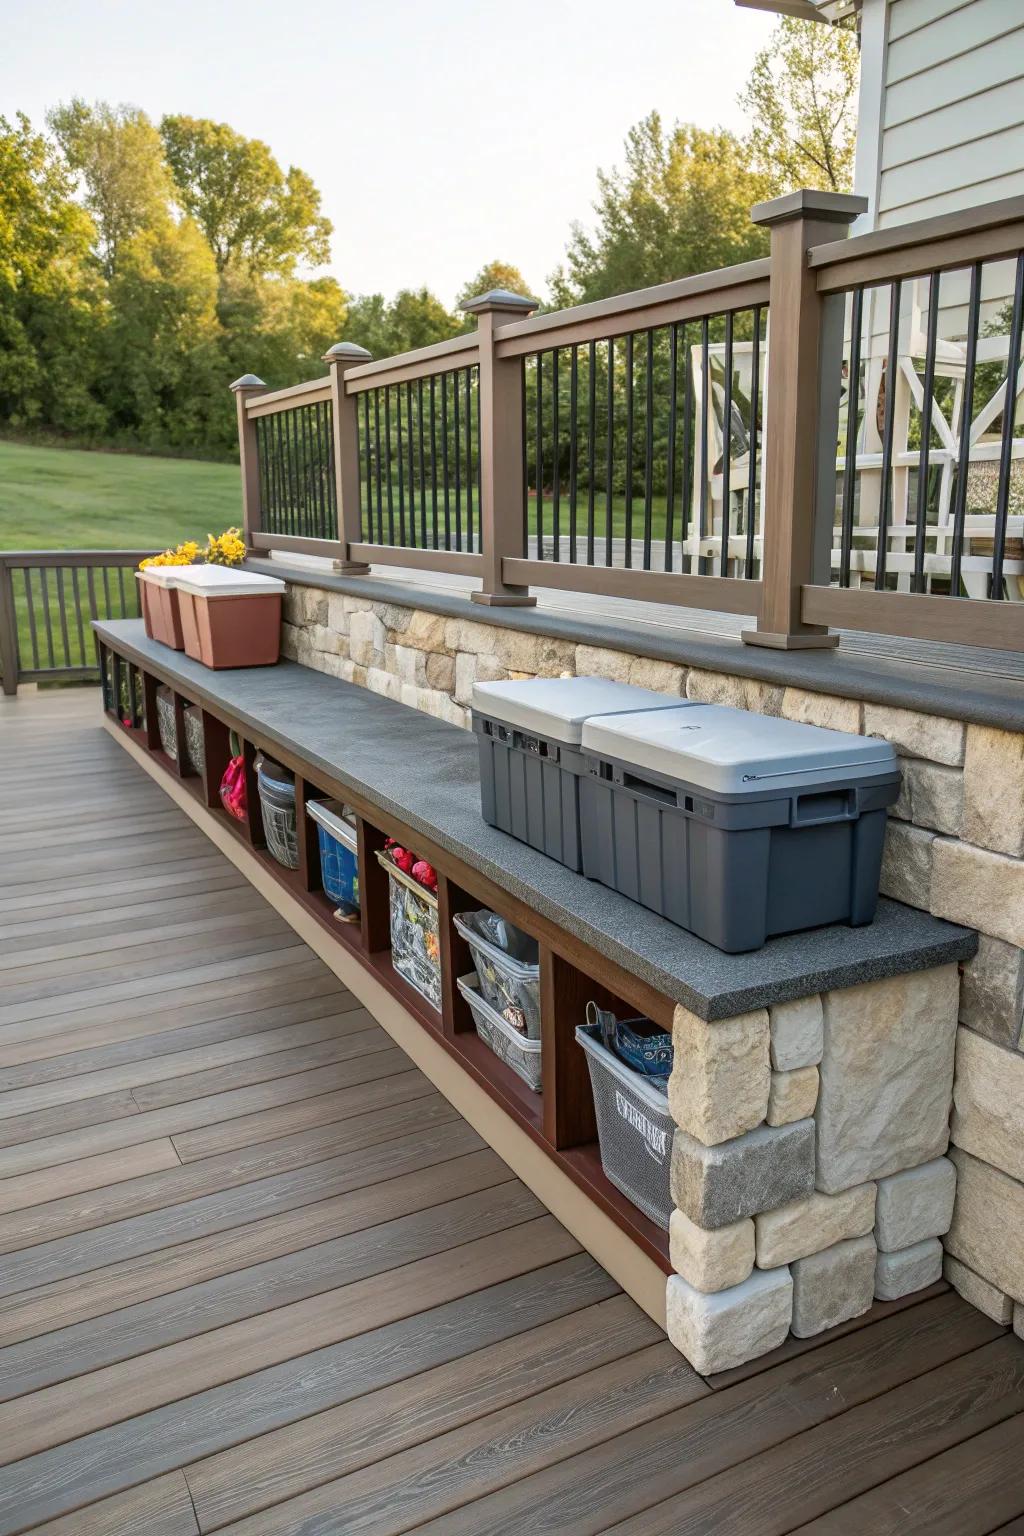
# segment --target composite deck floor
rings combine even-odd
[[[0,709],[0,1532],[159,1536],[389,1533],[655,1536],[659,1533],[975,1536],[1024,1531],[1024,1344],[940,1286],[913,1303],[876,1309],[867,1320],[709,1382],[694,1374],[663,1336],[432,1087],[330,972],[101,727],[93,690],[27,696]]]

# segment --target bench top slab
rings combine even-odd
[[[276,746],[307,764],[312,778],[320,771],[423,836],[643,982],[706,1019],[717,1019],[798,997],[970,958],[976,952],[977,936],[969,930],[883,897],[874,924],[856,928],[838,924],[772,939],[758,952],[729,955],[621,896],[582,877],[487,824],[481,817],[477,743],[471,733],[368,690],[287,660],[268,668],[213,671],[146,637],[141,620],[95,621],[97,638],[216,713],[220,708],[269,749]]]

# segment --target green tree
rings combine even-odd
[[[179,115],[164,116],[159,128],[179,203],[201,228],[213,252],[218,273],[239,262],[255,275],[291,274],[299,261],[315,267],[329,261],[332,224],[320,211],[321,196],[308,174],[294,166],[284,172],[264,142],[245,138],[226,124]]]
[[[781,17],[766,47],[757,54],[747,88],[738,99],[753,120],[747,143],[753,163],[769,181],[772,195],[803,187],[845,191],[852,187],[856,139],[859,54],[855,29],[847,24],[830,25]]]
[[[118,270],[109,288],[110,318],[103,337],[104,372],[101,385],[113,432],[151,447],[185,448],[208,445],[211,416],[215,417],[224,380],[216,378],[220,327],[217,315],[217,278],[212,255],[200,231],[190,218],[177,223],[167,215],[122,244]]]
[[[749,208],[765,194],[765,178],[751,170],[744,146],[731,132],[678,123],[668,131],[656,111],[629,130],[624,144],[624,167],[598,171],[597,225],[592,233],[574,224],[564,266],[550,279],[556,303],[563,305],[589,301],[739,262],[764,254],[768,244],[763,231],[750,223]]]
[[[145,113],[131,106],[112,107],[102,102],[90,107],[77,97],[68,104],[57,107],[48,115],[48,123],[62,150],[68,167],[81,181],[83,203],[95,222],[98,258],[107,278],[115,276],[124,242],[167,213],[172,187],[158,132]]]
[[[72,178],[45,138],[33,131],[26,116],[19,114],[14,124],[0,117],[0,417],[19,427],[43,424],[86,433],[103,426],[105,413],[92,394],[100,302],[99,285],[88,258],[95,231],[89,215],[72,199]]]
[[[416,290],[404,289],[399,291],[390,303],[380,294],[362,295],[353,300],[348,311],[344,339],[366,347],[376,357],[387,357],[442,341],[460,333],[463,317],[452,315],[428,289],[424,287]]]

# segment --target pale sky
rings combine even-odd
[[[313,176],[335,228],[331,269],[350,294],[428,284],[446,304],[486,260],[514,262],[537,290],[561,259],[573,219],[589,220],[597,167],[618,163],[626,129],[652,109],[705,126],[744,126],[735,100],[774,19],[723,0],[524,0],[500,8],[461,0],[331,0],[34,0],[0,0],[0,115],[24,110],[38,127],[48,107],[73,95],[136,104],[157,120],[167,111],[214,118],[267,142],[282,165],[298,164]]]

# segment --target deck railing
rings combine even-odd
[[[473,599],[490,604],[532,603],[531,587],[559,588],[689,605],[752,616],[748,642],[792,649],[836,644],[830,625],[1024,650],[1024,428],[1017,421],[1024,392],[1024,198],[851,239],[840,238],[864,201],[836,194],[797,192],[752,210],[770,233],[770,258],[563,311],[535,314],[533,301],[496,291],[467,304],[476,332],[383,361],[343,342],[328,352],[329,377],[271,393],[252,375],[236,382],[249,546],[327,555],[344,571],[395,564],[477,578]]]
[[[19,681],[81,681],[100,677],[91,619],[139,616],[138,586],[133,574],[138,562],[152,550],[57,551],[0,551],[0,674],[4,694],[15,695]]]

